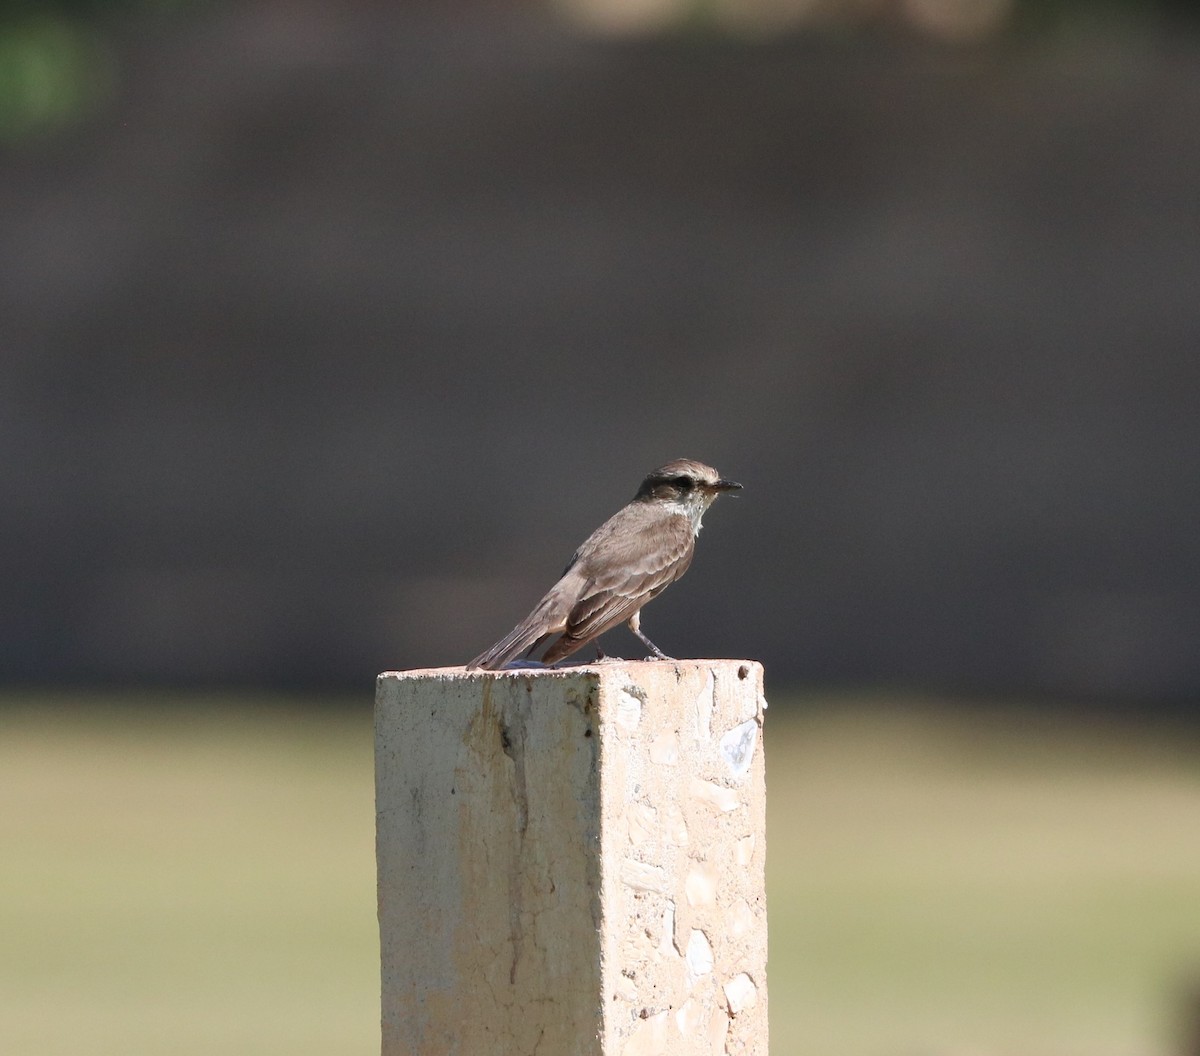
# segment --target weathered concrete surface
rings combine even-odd
[[[383,674],[379,679],[376,714],[378,848],[384,1056],[579,1054],[765,1054],[767,1050],[765,852],[762,668],[751,661],[612,662],[568,669],[483,673],[454,668]]]

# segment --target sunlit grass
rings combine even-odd
[[[906,704],[784,707],[777,698],[768,715],[770,990],[773,1056],[1171,1056],[1174,1007],[1182,986],[1200,975],[1200,751],[1195,743],[1125,728],[1037,720],[1025,712],[956,712]],[[378,947],[375,928],[370,703],[319,712],[274,701],[105,700],[0,701],[0,1053],[88,1056],[375,1054],[378,1050]]]
[[[890,707],[817,708],[798,714],[773,714],[768,732],[769,856],[773,1054],[973,1054],[1125,1056],[1172,1053],[1181,990],[1200,970],[1200,752],[1195,744],[1135,730],[1044,719],[1022,711],[961,712],[897,705]]]
[[[71,1054],[365,1054],[379,1051],[373,856],[373,801],[369,700],[354,714],[316,714],[273,706],[241,712],[229,706],[170,702],[161,713],[105,705],[85,710],[61,700],[49,707],[0,711],[0,1053]]]

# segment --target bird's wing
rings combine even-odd
[[[568,615],[565,635],[573,639],[586,640],[596,637],[632,617],[644,605],[684,573],[690,564],[694,550],[694,537],[689,519],[681,515],[667,517],[650,515],[648,509],[627,507],[608,521],[581,547],[571,571],[585,580],[585,587]]]

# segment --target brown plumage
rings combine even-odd
[[[720,477],[714,469],[694,460],[680,459],[669,463],[647,475],[633,500],[597,529],[576,551],[560,579],[526,618],[506,636],[467,665],[469,669],[499,670],[522,653],[532,652],[546,637],[560,635],[542,657],[545,664],[561,660],[622,622],[627,624],[656,657],[667,658],[640,630],[640,609],[685,573],[690,564],[703,513],[721,492],[742,487]]]

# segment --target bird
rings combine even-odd
[[[567,657],[621,623],[626,624],[658,660],[671,660],[640,629],[640,610],[688,570],[704,513],[720,494],[741,489],[743,485],[722,478],[714,468],[692,459],[676,459],[647,474],[632,500],[593,532],[571,557],[561,577],[521,623],[466,666],[467,670],[500,670],[520,655],[531,655],[546,638],[559,635],[543,654],[542,663],[549,665]],[[598,658],[604,658],[597,643]]]

